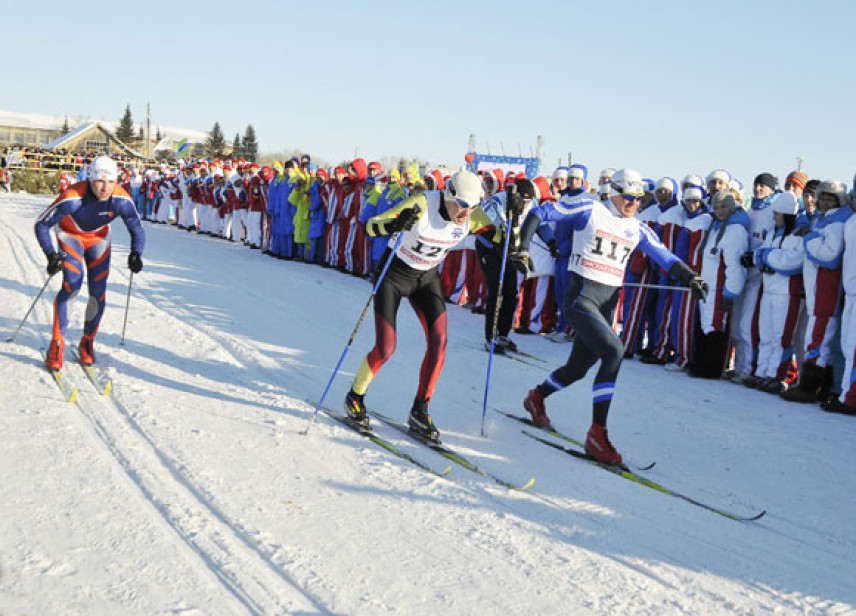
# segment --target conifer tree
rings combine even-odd
[[[117,138],[124,143],[127,143],[134,139],[133,123],[131,114],[130,105],[127,105],[125,112],[119,124],[116,134]]]
[[[216,120],[205,142],[205,147],[206,153],[210,156],[218,155],[222,153],[225,148],[226,142],[219,123]]]
[[[245,131],[242,142],[242,148],[245,158],[255,161],[258,160],[258,145],[255,132],[252,125],[248,125]]]

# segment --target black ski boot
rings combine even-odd
[[[356,393],[351,389],[346,396],[344,404],[348,419],[353,423],[367,430],[371,429],[369,418],[367,414],[363,400],[364,396]]]
[[[428,402],[416,400],[412,406],[408,420],[408,425],[411,431],[423,438],[438,444],[440,444],[439,433],[434,424],[427,410]]]

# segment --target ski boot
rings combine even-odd
[[[593,423],[588,432],[585,444],[585,449],[586,453],[596,460],[604,463],[618,465],[622,465],[622,457],[617,451],[608,439],[608,433],[605,427]]]
[[[546,413],[546,409],[543,396],[537,387],[530,390],[523,402],[524,409],[530,414],[534,425],[540,428],[552,428],[550,420]]]
[[[62,369],[64,358],[64,339],[60,337],[52,339],[45,358],[45,362],[48,369],[57,371]]]
[[[94,336],[84,335],[81,340],[78,347],[79,355],[79,360],[81,364],[89,366],[93,365],[95,363],[94,344]]]
[[[428,402],[415,400],[411,409],[408,420],[408,425],[411,431],[425,439],[440,444],[439,433],[434,424],[427,410]]]
[[[498,336],[496,345],[501,345],[506,353],[511,352],[513,353],[518,352],[518,348],[515,342],[507,336]]]
[[[369,418],[367,414],[363,399],[364,395],[357,394],[351,389],[346,396],[344,405],[348,419],[353,423],[367,430],[371,429]]]
[[[505,347],[496,339],[493,343],[493,350],[494,354],[499,355],[506,355]],[[485,340],[484,347],[485,351],[490,352],[491,350],[491,340]]]

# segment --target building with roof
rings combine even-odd
[[[11,146],[48,150],[95,151],[126,155],[135,158],[146,158],[146,142],[123,143],[114,136],[119,123],[78,117],[69,117],[22,113],[0,110],[0,147]],[[189,151],[182,154],[186,156],[192,156],[202,151],[204,143],[208,136],[208,132],[191,129],[158,126],[157,130],[161,136],[160,142],[150,141],[149,148],[152,157],[157,151],[171,150],[175,144],[188,143]],[[139,125],[135,125],[134,131],[139,133]],[[63,130],[67,123],[68,131]]]

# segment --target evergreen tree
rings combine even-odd
[[[241,137],[239,133],[236,133],[232,148],[232,157],[236,158],[244,156],[244,152],[241,140]]]
[[[134,139],[133,123],[131,114],[130,105],[127,105],[124,115],[120,121],[116,134],[117,138],[124,143],[127,143]]]
[[[61,129],[63,135],[67,134],[70,130],[67,117],[64,120],[64,121],[63,125]]]
[[[159,127],[158,125],[155,140],[155,144],[159,143],[162,139],[162,135]]]
[[[215,121],[214,125],[209,133],[204,145],[206,152],[209,156],[220,155],[225,148],[226,142],[219,123]]]
[[[256,161],[258,158],[258,145],[255,132],[252,125],[248,125],[245,131],[242,142],[242,149],[246,159]]]

